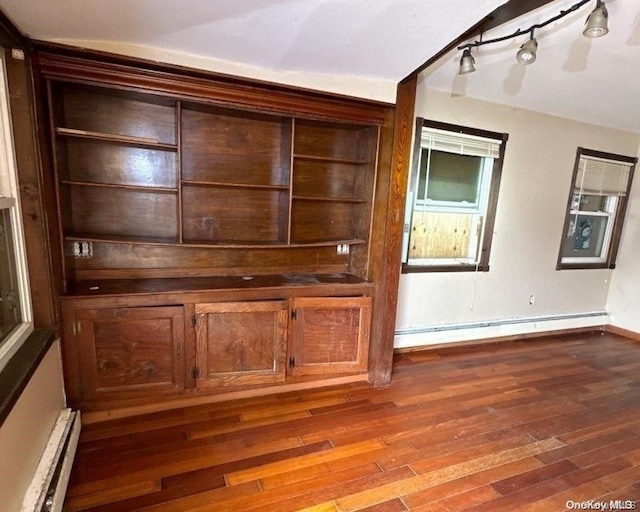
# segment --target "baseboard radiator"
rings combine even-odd
[[[519,318],[514,318],[455,324],[449,324],[400,329],[395,331],[394,348],[399,349],[460,342],[479,341],[486,339],[499,339],[507,337],[526,337],[537,334],[551,333],[565,330],[580,329],[594,327],[604,328],[609,322],[608,314],[604,311]]]
[[[81,424],[79,412],[64,408],[60,413],[43,454],[38,465],[36,472],[24,500],[21,512],[62,512],[65,495],[73,461],[77,447]]]

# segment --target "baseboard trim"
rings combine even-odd
[[[421,351],[460,347],[470,347],[501,343],[546,337],[550,337],[575,334],[607,331],[606,326],[590,327],[582,327],[543,331],[496,337],[475,339],[460,341],[447,342],[409,347],[398,348],[394,349],[394,353],[400,354]],[[639,338],[640,341],[640,334],[638,334]]]
[[[614,325],[609,324],[605,326],[605,331],[609,333],[619,335],[630,339],[636,341],[640,341],[640,333],[630,330],[619,327]]]
[[[463,323],[434,325],[427,325],[396,330],[394,340],[394,349],[409,349],[447,344],[458,344],[468,342],[476,343],[486,339],[490,343],[498,340],[521,339],[525,337],[554,335],[554,333],[581,332],[574,329],[598,330],[602,331],[605,325],[611,323],[608,314],[604,311],[541,316],[512,318]]]

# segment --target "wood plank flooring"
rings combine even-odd
[[[84,426],[65,506],[66,511],[116,512],[257,511],[466,511],[570,511],[591,500],[628,511],[640,507],[640,343],[601,332],[490,345],[396,355],[393,382],[382,390],[359,384],[199,406]]]

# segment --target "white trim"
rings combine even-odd
[[[436,345],[444,343],[466,342],[500,337],[525,335],[534,333],[577,328],[599,327],[609,324],[609,314],[604,311],[593,312],[508,319],[458,324],[452,324],[400,329],[396,330],[394,340],[394,348],[409,348]]]
[[[81,427],[80,412],[73,412],[69,409],[64,409],[60,413],[41,458],[33,478],[24,498],[20,512],[40,512],[46,504],[46,509],[55,512],[61,512],[67,487],[71,469],[78,442]],[[56,480],[54,480],[58,468],[59,472]]]
[[[407,204],[413,204],[413,209],[406,208],[405,215],[405,229],[403,235],[403,262],[416,266],[463,265],[475,265],[479,263],[480,255],[479,249],[482,245],[485,234],[485,221],[488,208],[490,187],[493,174],[494,159],[490,157],[482,157],[482,163],[479,170],[480,174],[477,187],[477,203],[450,202],[414,199],[410,193]],[[413,215],[416,211],[424,214],[433,213],[469,214],[472,218],[472,225],[467,256],[462,258],[427,258],[423,259],[409,258],[409,248]],[[425,194],[428,194],[429,171],[430,163],[426,167],[427,174],[425,178]],[[430,159],[431,150],[428,149]],[[481,223],[478,231],[478,223]]]
[[[593,211],[571,210],[570,214],[573,218],[572,222],[577,223],[578,217],[599,217],[608,218],[607,223],[603,237],[601,252],[599,256],[586,257],[574,256],[563,256],[560,263],[569,264],[579,264],[602,263],[607,261],[611,245],[613,234],[613,230],[615,222],[615,213],[617,208],[618,196],[607,196],[607,203],[606,205],[607,211]]]

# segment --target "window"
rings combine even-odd
[[[26,262],[16,173],[10,122],[4,60],[0,57],[0,371],[5,365],[33,329]]]
[[[627,200],[637,159],[578,148],[570,195],[566,212],[564,235],[561,245],[557,269],[578,268],[614,268]]]
[[[486,272],[489,268],[489,255],[504,151],[507,135],[425,120],[418,118],[417,122],[412,171],[407,202],[403,251],[403,272],[481,270]]]

